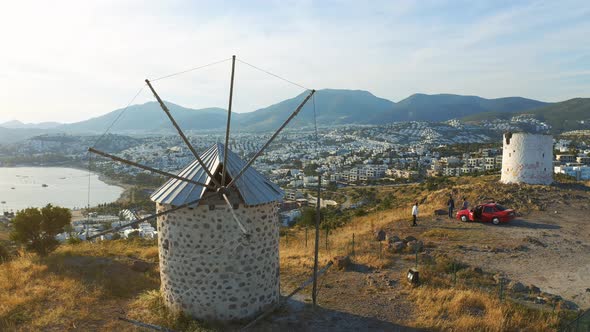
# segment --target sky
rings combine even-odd
[[[154,87],[163,99],[191,108],[228,107],[231,55],[237,55],[233,111],[249,112],[297,95],[305,89],[249,67],[245,62],[269,71],[307,88],[332,88],[367,90],[377,96],[397,102],[415,93],[452,93],[490,98],[519,96],[552,102],[590,95],[590,1],[427,1],[181,1],[89,0],[81,1],[3,1],[0,20],[0,122],[17,119],[24,122],[75,122],[98,116],[133,103],[155,100],[143,82],[222,60],[228,61],[153,82]]]

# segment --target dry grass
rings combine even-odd
[[[420,287],[410,291],[410,298],[417,305],[415,324],[420,327],[443,330],[464,331],[545,331],[557,330],[560,320],[559,314],[555,313],[529,309],[509,301],[501,302],[491,294],[475,290],[457,289],[441,289],[430,287]]]
[[[147,322],[180,330],[199,331],[207,328],[165,308],[158,291],[159,278],[156,264],[147,272],[141,273],[130,270],[131,258],[155,263],[159,260],[155,241],[119,240],[98,243],[84,243],[62,246],[45,259],[30,255],[22,255],[9,262],[0,265],[0,330],[136,330],[131,326],[117,321],[116,317],[121,315]],[[485,233],[476,229],[456,230],[442,226],[424,232],[409,227],[411,203],[417,199],[420,203],[420,222],[430,222],[432,210],[444,208],[449,190],[454,190],[459,197],[465,195],[472,204],[484,197],[504,197],[518,207],[529,204],[541,192],[552,192],[555,188],[521,186],[518,191],[497,184],[494,177],[473,178],[474,184],[453,184],[451,188],[429,191],[422,185],[384,188],[377,196],[391,195],[396,199],[389,210],[368,209],[368,215],[355,218],[344,226],[329,233],[326,246],[326,233],[322,230],[320,238],[320,264],[324,265],[335,256],[351,254],[354,248],[354,263],[369,269],[388,269],[399,272],[414,259],[414,255],[395,254],[388,251],[375,240],[375,230],[384,229],[401,237],[411,235],[434,242],[435,252],[444,249],[442,245],[448,241],[454,245],[486,242]],[[454,289],[448,274],[454,269],[452,258],[431,254],[421,256],[423,287],[408,288],[403,291],[416,306],[415,315],[408,320],[409,325],[439,330],[474,331],[528,330],[535,331],[554,330],[560,319],[559,315],[526,308],[508,301],[501,304],[496,296],[475,288],[492,285],[489,277],[460,266],[457,273],[460,280]],[[280,249],[281,283],[283,290],[290,290],[310,277],[313,264],[313,229],[308,230],[306,244],[305,228],[295,228],[288,231],[288,237],[281,237]],[[361,287],[358,294],[368,291]]]
[[[129,318],[156,325],[179,331],[193,332],[200,331],[213,331],[213,329],[209,328],[204,325],[181,314],[170,310],[166,307],[159,291],[155,290],[151,290],[142,294],[129,305],[130,313]]]
[[[61,245],[55,252],[55,254],[65,256],[78,255],[85,256],[108,257],[120,257],[122,256],[144,260],[150,262],[158,262],[158,255],[157,240],[145,240],[137,238],[130,240],[118,240],[94,243],[90,242],[83,242],[72,245]]]
[[[9,235],[10,231],[9,231],[8,227],[1,223],[0,224],[0,242],[3,241],[8,241],[9,239]]]
[[[136,272],[130,269],[130,261],[125,257],[115,257],[119,249],[129,255],[136,252],[138,257],[150,256],[153,249],[136,243],[118,243],[124,241],[114,241],[109,243],[65,245],[44,259],[32,254],[24,254],[10,261],[0,265],[0,330],[64,330],[73,329],[94,330],[108,326],[114,330],[129,329],[115,320],[125,308],[128,300],[149,289],[157,289],[159,285],[159,277],[155,268],[145,273]]]
[[[88,287],[76,279],[62,275],[49,273],[47,265],[40,262],[33,256],[24,256],[4,264],[0,266],[0,330],[18,330],[22,329],[39,330],[58,325],[64,328],[71,328],[76,326],[76,321],[96,322],[102,320],[92,308],[100,303],[101,295],[101,290],[95,287]]]
[[[470,184],[455,184],[450,188],[429,191],[422,184],[395,188],[387,188],[387,194],[397,198],[392,209],[382,211],[374,210],[365,216],[353,218],[351,222],[340,228],[331,232],[328,238],[328,249],[325,245],[325,230],[320,233],[320,261],[324,264],[335,256],[351,254],[352,250],[352,239],[354,234],[354,263],[373,269],[396,268],[400,259],[412,261],[415,255],[394,254],[379,246],[374,234],[379,228],[402,237],[413,235],[422,240],[428,239],[437,243],[451,242],[453,246],[462,245],[484,245],[500,241],[484,230],[479,228],[455,230],[444,222],[424,232],[409,227],[411,203],[417,199],[420,203],[420,222],[432,222],[435,218],[431,212],[437,209],[444,209],[449,192],[453,189],[455,197],[466,197],[471,205],[492,199],[523,212],[543,209],[542,195],[557,194],[554,187],[524,185],[517,187],[498,184],[497,175],[470,179]],[[501,331],[510,330],[541,331],[556,330],[564,312],[550,313],[509,302],[500,303],[496,296],[478,289],[494,289],[494,282],[489,275],[479,273],[444,255],[430,257],[421,255],[421,264],[427,264],[430,259],[432,266],[423,266],[421,277],[427,286],[409,290],[410,298],[417,306],[415,319],[410,325],[432,329],[463,331]],[[313,261],[313,229],[308,229],[307,248],[305,244],[305,230],[296,228],[290,231],[288,238],[281,238],[281,264],[283,285],[293,287],[309,277]],[[450,275],[457,272],[458,283],[454,286]],[[432,243],[427,243],[427,247],[437,247]]]

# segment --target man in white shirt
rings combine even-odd
[[[417,226],[416,219],[417,221],[418,211],[418,202],[415,202],[414,206],[412,208],[413,223],[412,226]]]

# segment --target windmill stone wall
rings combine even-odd
[[[516,183],[539,184],[547,185],[553,183],[553,141],[552,136],[541,134],[517,133],[505,133],[503,139],[503,153],[501,179],[501,183]]]
[[[198,319],[228,321],[251,317],[279,301],[279,223],[276,201],[256,206],[245,206],[241,204],[234,211],[250,233],[249,239],[245,237],[234,220],[229,207],[225,205],[211,205],[200,204],[193,208],[186,208],[160,216],[158,220],[158,234],[161,283],[161,291],[166,304],[170,307],[184,312]],[[158,212],[170,209],[170,205],[157,203]]]

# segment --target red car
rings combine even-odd
[[[502,223],[508,222],[512,220],[516,217],[516,212],[512,209],[508,209],[496,203],[487,203],[485,204],[481,204],[470,210],[469,209],[459,210],[456,216],[457,219],[464,222],[471,221],[491,222],[495,225]]]

